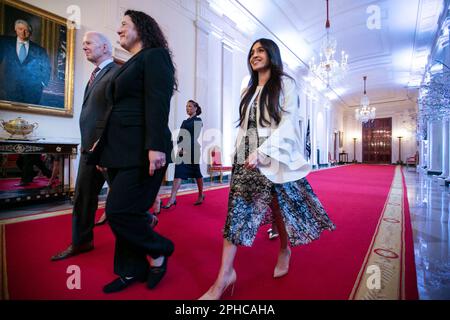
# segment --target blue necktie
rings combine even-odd
[[[19,50],[19,59],[21,63],[23,63],[27,56],[26,48],[25,47],[25,43],[21,43],[21,46]]]

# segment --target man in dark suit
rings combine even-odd
[[[30,40],[32,33],[32,27],[24,20],[17,20],[15,23],[15,30],[17,37],[0,36],[0,100],[5,100],[24,103],[35,104],[39,104],[43,93],[43,88],[49,83],[51,69],[48,55],[45,49]]]
[[[75,193],[72,224],[72,244],[65,250],[52,257],[53,261],[67,258],[93,249],[93,233],[95,214],[98,207],[98,196],[105,182],[105,176],[97,170],[95,165],[87,164],[88,154],[101,135],[105,125],[105,121],[110,111],[110,107],[106,100],[105,92],[111,78],[119,66],[113,62],[112,53],[112,47],[108,39],[102,34],[95,32],[86,32],[83,41],[83,47],[87,60],[96,66],[85,89],[84,99],[80,118],[81,140],[81,152]]]

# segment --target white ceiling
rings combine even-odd
[[[359,0],[330,0],[330,8],[331,34],[338,40],[337,51],[345,50],[349,55],[349,70],[344,80],[331,88],[340,96],[336,101],[347,107],[357,106],[363,91],[363,76],[367,75],[367,91],[372,104],[379,102],[409,100],[414,93],[413,87],[419,85],[438,28],[437,23],[444,6],[444,0],[383,0],[379,1]],[[306,65],[314,55],[317,61],[322,39],[325,34],[326,0],[209,0],[211,5],[215,6],[231,19],[253,39],[270,34],[283,48],[285,61],[291,66],[307,70]],[[380,28],[369,29],[367,22],[374,13],[374,9],[380,12]]]

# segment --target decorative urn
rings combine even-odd
[[[31,133],[38,127],[38,123],[33,123],[31,124],[27,121],[23,119],[20,117],[17,118],[9,121],[0,120],[0,126],[7,132],[11,134],[11,136],[18,135],[25,137]]]

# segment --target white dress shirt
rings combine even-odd
[[[114,61],[113,58],[109,58],[111,59],[108,59],[102,62],[98,67],[100,69],[96,74],[96,75],[104,68],[109,64],[113,62]]]

